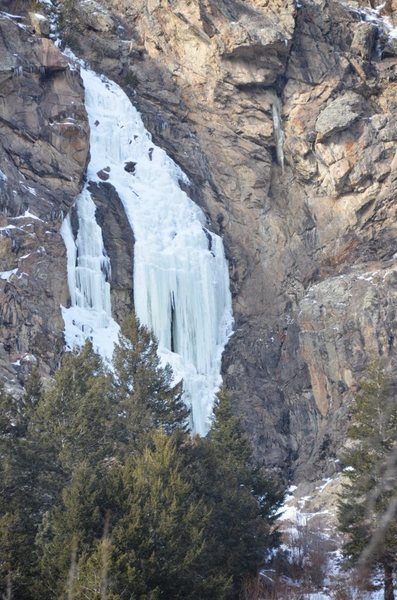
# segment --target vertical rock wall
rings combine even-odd
[[[193,198],[205,208],[213,228],[224,236],[231,271],[236,329],[224,357],[224,377],[234,396],[236,411],[242,415],[258,455],[270,465],[289,464],[299,477],[316,477],[319,468],[329,473],[335,468],[335,457],[344,437],[349,404],[357,382],[371,361],[376,360],[392,373],[395,361],[395,255],[396,123],[395,116],[396,46],[387,29],[373,16],[367,21],[357,5],[354,10],[337,2],[241,2],[237,0],[185,2],[107,0],[100,3],[100,15],[89,36],[73,36],[81,51],[99,69],[103,68],[121,83],[139,105],[150,131],[191,177]],[[280,164],[280,132],[274,129],[274,111],[279,108],[282,126],[284,165]]]
[[[373,13],[369,21],[357,5],[354,10],[334,0],[297,3],[288,1],[186,0],[111,0],[76,2],[63,2],[65,35],[75,51],[122,85],[142,112],[147,128],[191,178],[190,194],[204,209],[214,231],[223,234],[230,266],[236,326],[224,357],[224,379],[233,392],[235,411],[241,414],[259,458],[273,466],[287,466],[299,478],[315,478],[319,472],[332,473],[339,447],[343,442],[350,400],[358,381],[371,361],[376,360],[392,375],[395,371],[396,295],[395,291],[397,130],[396,111],[397,62],[395,41]],[[107,250],[117,267],[116,311],[121,315],[129,307],[128,266],[123,255],[126,234],[117,217],[117,198],[107,217],[105,205],[113,191],[100,188],[97,194],[97,206],[109,230]],[[61,172],[76,177],[72,182],[63,178],[55,195],[47,171],[38,177],[31,163],[14,158],[9,169],[24,169],[36,187],[46,182],[41,216],[70,203],[81,178],[85,154]],[[67,70],[56,71],[57,85],[79,86],[79,79]],[[24,210],[21,198],[16,205],[8,190],[3,211],[18,214]],[[60,330],[54,302],[45,298],[43,306],[52,306],[55,336]],[[60,288],[54,298],[65,296],[63,276],[50,279]],[[50,146],[53,153],[65,139],[65,135]],[[280,114],[281,128],[275,129],[275,109]],[[65,155],[74,155],[70,144]],[[15,263],[4,262],[4,271]],[[392,2],[383,10],[393,11]],[[84,134],[84,117],[79,122]],[[283,137],[283,162],[280,152]]]
[[[70,208],[81,186],[88,153],[88,130],[84,102],[84,93],[78,72],[71,69],[59,50],[32,25],[27,15],[11,16],[9,12],[0,12],[0,282],[0,367],[2,375],[8,384],[22,383],[32,363],[39,363],[43,373],[50,373],[57,366],[64,343],[60,305],[68,302],[65,250],[59,233],[63,212]],[[12,11],[12,4],[6,3],[5,10]]]

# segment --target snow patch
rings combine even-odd
[[[335,481],[331,478],[325,478],[321,481],[325,482],[318,486],[319,493],[322,493],[325,488],[326,487],[333,481]]]
[[[353,13],[356,13],[363,20],[375,24],[385,35],[391,39],[397,39],[397,27],[394,26],[391,20],[388,16],[381,16],[381,12],[386,4],[379,5],[379,6],[375,8],[365,8],[361,7],[357,8],[352,6],[345,2],[340,2],[345,6]]]
[[[276,96],[272,104],[272,114],[274,135],[276,147],[277,161],[280,166],[284,171],[284,132],[282,126],[281,109],[282,111],[281,103],[280,99]],[[288,43],[287,39],[285,43]]]
[[[16,274],[18,270],[18,268],[16,268],[8,271],[0,272],[0,279],[4,280],[9,281],[12,275]]]
[[[34,196],[37,196],[37,191],[33,188],[24,184],[23,184],[20,186]]]
[[[32,213],[28,210],[26,210],[23,215],[20,215],[16,217],[13,217],[14,220],[24,219],[28,218],[42,222],[44,222],[44,221]]]

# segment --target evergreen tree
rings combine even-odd
[[[124,515],[113,532],[114,554],[113,574],[116,585],[115,591],[123,598],[133,598],[137,600],[183,599],[200,600],[204,598],[223,599],[228,597],[229,581],[220,574],[215,574],[212,566],[207,563],[212,559],[206,551],[205,532],[210,513],[203,503],[194,496],[192,487],[185,475],[183,463],[175,436],[168,437],[161,429],[150,434],[150,445],[146,446],[142,455],[130,458],[125,465],[123,476],[124,488]]]
[[[22,600],[32,598],[33,581],[37,567],[37,556],[33,549],[35,537],[42,513],[42,508],[46,485],[46,461],[43,449],[38,442],[29,435],[29,423],[41,394],[41,381],[36,368],[28,379],[24,396],[14,397],[7,393],[2,385],[0,389],[0,560],[0,594],[6,597],[18,598]]]
[[[252,464],[251,452],[238,419],[233,416],[227,394],[221,394],[210,439],[191,438],[186,434],[188,413],[181,399],[182,385],[173,385],[171,369],[160,366],[154,337],[133,318],[125,323],[115,355],[115,374],[109,374],[88,342],[81,351],[65,354],[59,371],[43,394],[38,372],[33,372],[22,397],[15,399],[0,388],[0,593],[15,600],[125,600],[198,599],[226,600],[237,596],[243,577],[258,570],[267,551],[277,540],[273,530],[274,512],[282,497]]]
[[[381,566],[384,572],[385,600],[394,600],[393,578],[397,557],[397,535],[396,510],[390,511],[397,499],[397,483],[395,469],[397,461],[396,451],[397,433],[397,405],[389,383],[380,370],[372,368],[367,378],[361,382],[360,391],[356,396],[352,409],[352,421],[348,433],[352,445],[344,452],[343,461],[349,467],[345,472],[348,480],[341,494],[339,506],[339,529],[348,536],[344,548],[344,555],[350,564],[360,564],[373,569]]]
[[[162,426],[168,435],[175,430],[186,430],[189,412],[182,401],[182,384],[173,384],[173,378],[171,366],[162,367],[157,353],[158,347],[156,340],[150,331],[138,322],[136,316],[132,316],[123,323],[118,344],[115,349],[113,360],[115,372],[115,394],[122,407],[124,436],[126,445],[140,447],[143,438],[152,430]]]
[[[120,596],[111,591],[110,567],[112,552],[112,543],[110,538],[105,534],[102,540],[98,541],[92,553],[83,555],[80,559],[77,566],[77,574],[73,583],[72,591],[74,600],[120,600]]]
[[[83,563],[85,559],[100,540],[106,524],[108,511],[112,508],[112,496],[117,503],[113,490],[109,490],[107,471],[109,467],[105,465],[94,466],[87,461],[83,461],[74,469],[71,481],[64,487],[60,501],[47,515],[42,525],[38,541],[38,545],[41,551],[41,596],[47,598],[60,598],[67,597],[69,581],[69,575],[73,561]]]
[[[117,426],[121,410],[112,392],[112,377],[105,369],[101,359],[93,350],[91,343],[87,342],[81,350],[65,354],[60,367],[38,406],[33,421],[36,432],[45,445],[58,477],[52,495],[51,507],[45,514],[37,540],[37,546],[41,556],[41,566],[37,597],[56,598],[67,597],[70,581],[71,565],[77,568],[77,563],[90,555],[94,546],[101,538],[107,511],[113,509],[112,498],[116,501],[118,490],[109,490],[111,465],[117,465],[117,458],[121,453]]]
[[[67,479],[73,471],[74,467],[86,459],[93,465],[114,453],[115,443],[114,427],[116,410],[111,393],[111,377],[105,370],[101,359],[93,350],[91,342],[87,342],[81,350],[66,353],[52,383],[47,390],[36,411],[35,426],[48,448],[48,453],[52,452]]]
[[[245,576],[256,575],[259,569],[264,563],[269,551],[279,544],[279,534],[275,527],[276,514],[282,503],[284,495],[274,481],[264,475],[259,467],[254,463],[250,446],[243,432],[240,418],[233,414],[231,406],[230,396],[225,389],[221,389],[215,409],[213,426],[210,433],[210,442],[213,448],[217,464],[215,471],[217,480],[213,484],[215,489],[222,482],[220,500],[215,505],[213,515],[213,529],[216,534],[216,550],[220,565],[225,565],[233,578],[237,592]]]
[[[263,565],[270,550],[279,544],[279,535],[275,527],[276,514],[283,501],[283,494],[277,485],[254,464],[250,447],[243,433],[240,419],[232,413],[229,394],[223,388],[219,394],[212,428],[207,439],[196,439],[192,445],[191,476],[196,486],[197,493],[211,510],[206,535],[208,542],[212,565],[217,571],[233,581],[233,597],[238,597],[243,579],[250,575],[256,575],[259,569]]]
[[[31,421],[39,403],[43,396],[43,389],[42,380],[37,366],[34,366],[25,384],[24,393],[22,397],[25,431],[26,432],[27,428]]]

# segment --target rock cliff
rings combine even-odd
[[[66,254],[59,231],[63,212],[71,207],[82,183],[88,152],[88,127],[84,104],[84,93],[78,72],[70,68],[62,54],[47,37],[43,37],[26,15],[14,14],[12,3],[3,3],[10,12],[0,12],[0,188],[1,210],[0,246],[0,368],[8,383],[15,384],[22,382],[32,362],[39,361],[44,374],[48,374],[56,368],[63,348],[63,324],[59,304],[68,302],[68,291],[66,277]]]
[[[397,295],[395,202],[397,170],[397,43],[392,34],[394,3],[385,6],[387,21],[379,19],[379,12],[335,1],[231,0],[101,0],[59,2],[64,36],[75,52],[122,85],[142,113],[147,128],[190,177],[190,196],[203,207],[214,231],[223,235],[229,263],[234,304],[235,330],[224,355],[224,380],[233,393],[235,411],[241,414],[259,458],[304,480],[332,473],[344,437],[352,392],[370,362],[377,361],[392,375],[396,362],[395,336]],[[1,271],[20,270],[1,279],[1,365],[4,375],[12,378],[12,365],[34,351],[45,373],[55,368],[62,345],[62,324],[59,305],[67,302],[65,251],[58,233],[60,212],[69,209],[82,181],[87,157],[87,127],[80,79],[47,37],[45,28],[3,14],[0,18],[0,124],[1,196],[4,227],[1,231]],[[131,304],[129,263],[124,258],[132,239],[117,215],[117,200],[105,182],[96,195],[100,213],[111,198],[111,210],[105,242],[115,275],[116,312],[122,316]]]

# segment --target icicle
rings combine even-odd
[[[18,77],[22,77],[23,75],[23,66],[20,65],[20,66],[15,67],[13,71],[14,76]]]
[[[281,111],[282,109],[280,99],[276,96],[272,104],[272,113],[273,121],[274,135],[276,146],[276,151],[278,164],[281,166],[282,170],[284,170],[284,154],[283,150],[284,140],[284,133],[282,128]]]
[[[91,158],[87,175],[89,180],[99,181],[97,173],[106,168],[109,175],[109,181],[117,191],[135,235],[134,262],[134,297],[136,313],[141,321],[152,329],[159,341],[159,352],[163,362],[171,364],[176,378],[184,380],[186,403],[192,407],[192,429],[203,436],[208,431],[215,394],[221,382],[220,369],[222,351],[231,332],[232,318],[227,265],[221,238],[207,231],[204,214],[179,187],[178,180],[187,181],[186,177],[164,151],[154,145],[149,134],[145,129],[139,114],[119,86],[87,69],[81,68],[86,94],[86,104],[91,130]],[[83,286],[81,282],[76,298],[77,305]],[[98,284],[97,293],[103,293]]]

